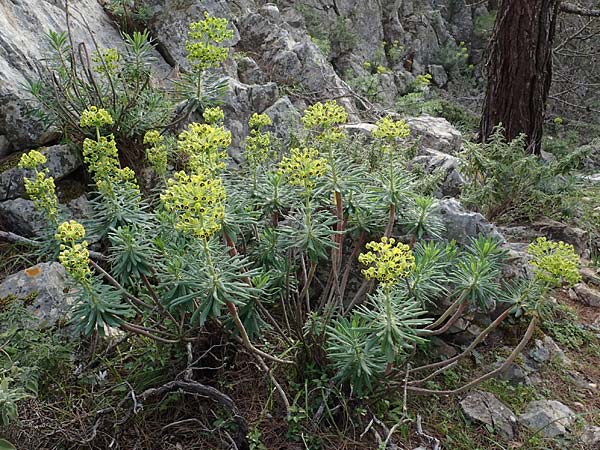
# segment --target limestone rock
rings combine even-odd
[[[600,448],[600,427],[588,425],[589,426],[584,427],[583,432],[580,438],[581,442],[585,445],[590,449],[596,449]]]
[[[411,160],[411,164],[418,164],[424,167],[425,171],[430,174],[436,172],[443,172],[443,180],[440,187],[439,197],[457,197],[460,193],[466,181],[459,171],[459,160],[455,157],[437,150],[427,148],[420,151],[420,155]]]
[[[407,117],[406,121],[410,127],[411,132],[411,136],[419,138],[422,147],[429,148],[452,155],[454,155],[460,150],[462,142],[462,135],[453,125],[444,118],[435,117],[424,115],[417,117]]]
[[[432,76],[432,80],[438,87],[443,88],[448,82],[448,75],[445,70],[443,66],[434,64],[428,66],[429,72]]]
[[[301,128],[301,114],[292,103],[287,95],[279,99],[263,112],[271,118],[273,125],[265,128],[265,131],[270,131],[277,137],[281,139],[286,143],[288,142],[290,137],[294,131]]]
[[[45,130],[43,126],[27,113],[29,97],[22,86],[37,79],[36,64],[40,63],[47,55],[49,47],[44,34],[51,30],[58,32],[66,31],[65,1],[52,0],[0,1],[0,134],[4,136],[3,141],[8,143],[8,151],[11,152],[49,143],[58,136],[55,132]],[[86,21],[100,47],[118,47],[122,45],[122,39],[119,32],[97,0],[79,0],[70,3],[71,17],[71,26],[75,45],[85,42],[90,53],[95,48],[82,18]]]
[[[535,433],[539,430],[541,435],[547,438],[552,438],[566,434],[574,418],[575,413],[570,408],[558,401],[554,400],[541,400],[529,403],[524,413],[519,416],[519,422]]]
[[[481,214],[466,210],[455,198],[450,198],[439,201],[438,210],[440,217],[444,223],[446,232],[444,237],[449,240],[453,239],[462,244],[469,244],[472,238],[476,237],[480,234],[487,235],[504,242],[504,237],[500,234],[495,226],[487,221]]]
[[[545,220],[536,222],[530,226],[531,228],[553,240],[561,241],[573,245],[577,253],[582,254],[587,250],[589,236],[587,232],[580,228],[571,226],[554,220],[547,219]]]
[[[62,265],[55,262],[39,264],[7,277],[0,285],[0,299],[7,301],[22,301],[26,307],[36,319],[35,326],[40,327],[51,326],[66,318],[69,307],[66,291],[66,274]]]
[[[509,440],[514,438],[517,421],[516,417],[507,406],[497,399],[493,394],[482,391],[474,391],[465,397],[460,403],[462,409],[467,418],[473,421],[480,422],[490,426],[501,436]]]
[[[568,366],[572,364],[571,360],[566,356],[564,352],[550,336],[544,336],[544,339],[535,339],[533,347],[528,353],[529,357],[534,361],[534,365],[541,365],[550,362],[554,359],[556,359],[564,365]]]
[[[589,306],[596,307],[600,307],[600,292],[595,289],[590,287],[584,283],[579,283],[574,286],[574,290],[576,294],[579,301]]]
[[[43,230],[47,228],[46,220],[43,214],[36,209],[32,201],[22,198],[14,198],[0,203],[0,228],[10,231],[16,232],[21,235],[29,237],[37,235]]]
[[[47,161],[45,165],[49,170],[49,175],[58,181],[77,170],[82,165],[82,161],[79,150],[69,145],[55,145],[48,147],[37,149],[46,157]],[[0,201],[14,199],[25,194],[23,177],[28,176],[29,171],[19,169],[16,165],[18,161],[14,161],[14,167],[0,173]],[[10,157],[17,158],[17,155]]]

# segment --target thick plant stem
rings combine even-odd
[[[239,332],[243,343],[251,352],[272,361],[285,364],[293,364],[293,362],[280,359],[264,352],[255,347],[251,342],[244,326],[239,316],[237,308],[235,304],[229,301],[225,302]],[[229,248],[229,252],[231,256],[236,256],[238,253],[235,244],[228,234],[224,233],[225,239]],[[204,239],[205,249],[208,253],[208,243],[206,239]],[[251,286],[251,280],[246,277],[245,280]]]
[[[513,363],[518,356],[529,342],[534,332],[537,325],[537,318],[533,317],[522,339],[502,365],[495,369],[462,386],[462,387],[452,390],[433,390],[407,385],[407,390],[420,394],[431,394],[447,396],[460,394],[478,385],[484,381],[500,373]]]
[[[391,237],[391,236],[395,222],[396,208],[395,204],[390,204],[389,217],[388,224],[385,231],[385,237]]]
[[[442,315],[436,321],[429,325],[424,329],[428,330],[433,330],[439,327],[455,310],[463,300],[462,296],[460,296],[457,300],[450,305]]]
[[[438,329],[432,330],[426,335],[432,336],[439,335],[444,333],[460,318],[467,307],[468,303],[463,301],[458,307],[453,316],[448,320],[444,326]]]
[[[509,307],[493,322],[483,331],[479,335],[462,353],[446,360],[418,367],[410,370],[410,373],[447,366],[465,357],[481,342],[498,326],[509,316],[513,308],[514,307]],[[422,382],[422,380],[418,380],[410,383],[411,384],[418,384]]]

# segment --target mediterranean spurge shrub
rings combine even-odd
[[[246,159],[238,168],[227,159],[232,134],[225,128],[222,109],[202,107],[203,116],[176,134],[162,127],[143,130],[147,161],[159,179],[151,193],[143,194],[133,171],[119,162],[118,139],[111,131],[118,118],[100,104],[82,109],[77,127],[84,131],[83,152],[85,163],[93,181],[93,215],[78,223],[58,210],[52,180],[42,168],[43,156],[34,151],[23,156],[21,165],[36,171],[26,183],[30,197],[44,214],[53,233],[47,233],[45,248],[54,248],[46,257],[59,259],[71,277],[74,302],[71,320],[80,333],[101,336],[116,328],[154,341],[189,349],[211,334],[229,335],[233,344],[245,350],[274,378],[265,360],[290,368],[284,374],[308,387],[310,370],[316,371],[345,396],[365,398],[401,381],[408,392],[453,394],[481,382],[480,378],[452,391],[434,391],[423,385],[458,363],[510,315],[530,319],[526,334],[506,362],[481,378],[486,379],[512,362],[531,337],[539,318],[548,310],[547,294],[557,276],[572,282],[576,259],[560,245],[531,246],[542,276],[509,284],[501,275],[506,254],[499,243],[488,237],[478,237],[465,247],[444,240],[444,224],[437,215],[435,200],[417,192],[415,179],[407,171],[409,125],[385,116],[378,121],[367,153],[377,156],[377,165],[367,158],[351,159],[346,150],[353,140],[343,129],[348,115],[334,100],[310,106],[303,115],[304,129],[292,148],[277,153],[265,128],[272,123],[268,116],[256,113],[249,118],[250,134],[244,142]],[[498,310],[503,312],[460,354],[445,361],[416,366],[414,357],[427,338],[444,333],[468,312]],[[204,84],[204,70],[221,62],[226,53],[214,45],[227,39],[226,23],[207,19],[193,28],[188,46],[195,70],[187,79],[188,87]],[[314,390],[304,387],[307,406],[311,395],[328,402],[322,387]],[[279,385],[278,390],[288,407],[288,393]]]

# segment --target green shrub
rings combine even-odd
[[[572,245],[559,241],[560,242],[549,241],[544,237],[539,237],[536,241],[530,244],[528,248],[528,253],[533,257],[531,264],[534,268],[535,275],[541,281],[553,287],[567,286],[568,287],[572,286],[581,280],[581,276],[579,272],[579,257],[576,253]]]
[[[463,190],[461,198],[466,205],[482,213],[491,220],[506,222],[526,220],[533,220],[544,215],[559,218],[568,214],[569,199],[577,193],[575,179],[570,173],[577,164],[579,155],[572,155],[549,162],[544,161],[539,157],[526,152],[524,137],[519,137],[510,142],[506,142],[503,136],[502,129],[498,127],[487,143],[481,144],[466,142],[461,157],[463,173],[468,177],[469,181]]]

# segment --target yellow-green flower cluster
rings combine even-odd
[[[56,237],[61,243],[60,247],[59,260],[71,277],[76,281],[82,283],[86,283],[91,272],[89,266],[89,252],[87,248],[88,244],[86,240],[80,243],[74,242],[85,237],[85,229],[81,224],[73,220],[59,224],[57,231]]]
[[[112,117],[108,111],[102,108],[99,108],[95,106],[91,106],[85,110],[81,113],[80,122],[80,127],[95,127],[99,128],[105,125],[112,125],[113,121]]]
[[[427,74],[423,75],[418,75],[415,80],[414,85],[417,90],[425,90],[430,86],[432,79],[432,75],[430,74]]]
[[[21,156],[18,167],[24,169],[32,169],[35,171],[33,177],[24,177],[24,183],[25,191],[33,202],[36,209],[43,212],[50,221],[56,222],[58,218],[58,202],[54,180],[53,178],[48,176],[49,172],[47,168],[38,171],[40,165],[46,163],[46,158],[43,154],[36,150],[32,150]]]
[[[373,241],[366,244],[366,248],[371,251],[359,255],[358,259],[361,264],[371,267],[362,270],[363,275],[368,279],[376,279],[384,286],[392,286],[400,280],[408,276],[415,266],[415,258],[409,246],[399,242],[397,244],[394,238],[390,238],[382,237],[380,242]]]
[[[329,100],[324,103],[319,102],[309,107],[304,113],[302,120],[305,127],[310,128],[318,128],[316,127],[328,128],[347,122],[348,115],[344,108],[335,101],[333,100]]]
[[[245,152],[244,155],[249,164],[254,168],[268,160],[271,141],[271,136],[269,132],[262,132],[263,127],[272,125],[272,122],[269,116],[265,114],[258,114],[254,113],[249,120],[250,133],[246,140]]]
[[[327,172],[328,166],[327,162],[324,158],[319,158],[319,152],[313,148],[292,148],[289,157],[284,157],[279,164],[279,172],[284,174],[288,178],[290,185],[303,186],[307,192],[314,188],[316,180]]]
[[[33,178],[24,178],[25,191],[33,202],[35,207],[39,210],[45,213],[47,218],[54,222],[58,219],[58,200],[56,194],[56,189],[53,177],[47,177],[47,169],[44,171],[36,171],[36,172]]]
[[[224,214],[224,203],[226,195],[221,179],[200,173],[189,175],[184,172],[177,172],[174,179],[169,179],[166,191],[160,196],[166,210],[177,215],[176,229],[192,233],[197,237],[208,238],[220,230]]]
[[[151,146],[146,149],[146,156],[149,162],[157,174],[163,175],[167,172],[168,154],[167,146],[164,142],[164,138],[157,130],[151,130],[146,133],[144,137],[144,144],[151,144]]]
[[[337,142],[344,137],[344,131],[336,126],[347,122],[348,115],[344,108],[335,101],[329,100],[324,103],[319,102],[309,107],[305,112],[302,121],[306,128],[319,129],[322,131],[317,135],[317,140],[333,143]]]
[[[211,124],[221,124],[224,120],[224,113],[222,109],[218,107],[208,108],[203,112],[203,117],[206,123]]]
[[[129,168],[120,168],[118,156],[118,152],[113,134],[106,136],[100,136],[98,140],[94,140],[86,138],[83,144],[83,151],[84,161],[92,174],[97,187],[99,191],[106,195],[113,195],[113,184],[126,184],[135,190],[139,189],[134,172]]]
[[[83,241],[82,243],[77,243],[70,245],[61,244],[60,246],[59,261],[74,280],[81,283],[86,283],[91,273],[89,266],[89,252],[87,248],[87,241]]]
[[[145,133],[143,141],[144,144],[149,144],[151,145],[163,142],[164,141],[164,137],[162,136],[158,130],[150,130]]]
[[[64,243],[73,243],[84,238],[85,236],[85,228],[78,222],[74,220],[70,220],[64,222],[58,226],[57,232],[55,236],[57,240],[58,240]]]
[[[186,130],[179,134],[177,146],[178,150],[189,158],[188,164],[192,171],[202,171],[216,174],[226,167],[225,161],[227,154],[225,150],[231,143],[231,133],[222,126],[217,127],[213,125],[195,123],[191,123]]]
[[[202,71],[212,67],[219,66],[228,57],[229,49],[215,45],[224,42],[225,40],[233,38],[233,31],[227,28],[228,24],[227,19],[214,17],[205,12],[204,16],[204,20],[190,24],[186,46],[188,60],[195,70]]]
[[[96,68],[97,72],[102,73],[106,73],[110,75],[115,73],[120,59],[120,55],[116,48],[108,48],[101,51],[95,52],[92,56],[92,61],[96,63]]]
[[[392,141],[396,139],[402,139],[408,137],[410,134],[410,129],[408,124],[403,119],[399,121],[395,121],[388,116],[386,116],[375,123],[377,128],[373,131],[373,137],[387,141]]]
[[[554,287],[558,287],[564,285],[571,286],[577,283],[581,280],[581,276],[579,272],[579,257],[575,252],[574,247],[561,241],[549,241],[544,237],[540,237],[528,246],[528,253],[533,257],[531,261],[537,279]]]
[[[266,114],[262,114],[254,113],[250,118],[248,123],[251,130],[257,130],[259,131],[266,126],[271,126],[272,122],[271,118]]]
[[[46,158],[43,154],[36,150],[32,150],[22,155],[19,162],[18,167],[22,169],[36,169],[38,166],[46,163]]]

